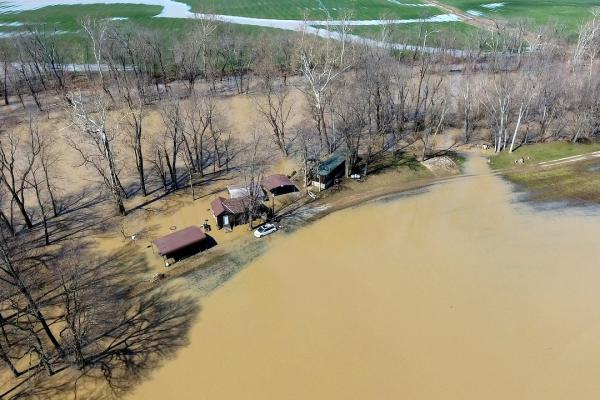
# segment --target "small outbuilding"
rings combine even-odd
[[[313,173],[312,184],[321,189],[325,189],[333,185],[336,179],[341,178],[345,173],[345,166],[346,158],[343,151],[336,151],[324,160],[318,163]]]
[[[211,209],[217,225],[220,228],[227,226],[231,227],[244,224],[248,222],[248,211],[250,204],[250,199],[246,197],[226,199],[222,197],[218,197],[211,202]]]
[[[263,188],[274,196],[277,196],[290,193],[297,192],[299,191],[295,184],[285,175],[279,174],[276,174],[265,177],[263,180],[262,183]]]
[[[166,259],[172,259],[175,261],[197,253],[209,247],[209,243],[207,235],[198,227],[194,226],[191,226],[156,239],[152,243],[158,254]]]

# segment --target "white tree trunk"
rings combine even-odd
[[[524,115],[525,109],[523,105],[520,106],[517,123],[512,137],[509,153],[513,153],[515,141],[519,130],[523,115]]]

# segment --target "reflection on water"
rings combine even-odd
[[[515,202],[507,184],[488,172],[485,160],[474,156],[466,165],[471,176],[431,187],[427,192],[391,202],[376,203],[335,213],[292,235],[277,237],[268,252],[203,301],[203,314],[191,334],[191,344],[132,395],[137,399],[498,399],[596,399],[600,394],[600,311],[600,217],[536,211]]]

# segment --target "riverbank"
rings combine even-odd
[[[526,200],[545,203],[553,202],[576,206],[580,206],[600,204],[600,144],[573,144],[569,142],[555,142],[521,147],[511,154],[505,153],[491,157],[491,167],[499,171],[508,181],[516,185],[517,190],[526,193]]]
[[[136,293],[141,293],[165,284],[174,279],[183,278],[188,279],[201,298],[209,294],[262,254],[277,236],[289,234],[327,216],[334,212],[353,207],[378,199],[411,193],[459,176],[461,172],[458,168],[453,171],[444,170],[430,171],[410,157],[402,157],[396,165],[390,164],[389,159],[381,166],[383,170],[370,176],[362,182],[345,179],[338,187],[318,193],[318,198],[312,199],[306,194],[278,214],[278,221],[282,228],[275,236],[259,239],[254,238],[244,225],[235,229],[236,236],[231,239],[200,254],[178,262],[171,268],[162,270],[163,278],[159,282],[149,280],[139,283]],[[455,156],[456,160],[461,160],[461,156]]]

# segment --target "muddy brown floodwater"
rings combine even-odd
[[[435,186],[423,194],[369,204],[335,213],[293,234],[272,239],[269,251],[204,300],[200,319],[190,334],[191,343],[131,394],[134,399],[423,399],[597,399],[600,395],[600,217],[576,215],[567,210],[541,213],[514,201],[509,186],[489,172],[484,159],[473,155],[467,163],[467,175]]]

